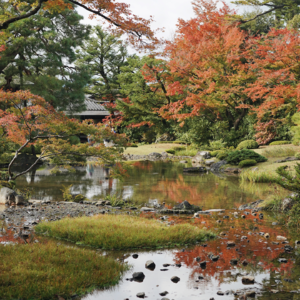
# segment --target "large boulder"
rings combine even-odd
[[[222,167],[227,164],[227,161],[225,160],[221,160],[221,161],[214,163],[210,166],[210,170],[213,172],[219,172],[221,168]]]
[[[25,200],[23,196],[19,195],[13,190],[6,187],[2,187],[0,190],[0,204],[4,204],[11,205],[13,204],[20,205],[24,204]]]
[[[201,151],[199,152],[193,157],[192,162],[195,163],[203,162],[206,159],[210,158],[210,155],[208,151]]]
[[[153,152],[149,154],[148,157],[150,160],[158,160],[162,159],[162,154],[155,152]]]

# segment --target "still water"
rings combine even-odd
[[[89,199],[102,199],[109,195],[114,195],[126,199],[130,198],[140,203],[147,203],[151,200],[156,200],[160,202],[165,202],[170,205],[187,200],[192,204],[201,206],[205,209],[220,208],[234,208],[242,204],[254,201],[260,198],[265,199],[279,192],[271,189],[266,185],[248,185],[240,186],[237,176],[226,176],[219,174],[207,173],[209,174],[184,174],[183,169],[184,165],[180,164],[160,162],[136,162],[129,171],[129,176],[122,181],[115,179],[109,179],[109,168],[96,167],[92,164],[89,164],[85,167],[78,167],[76,173],[71,173],[65,174],[63,170],[61,174],[57,175],[51,175],[49,168],[37,169],[24,176],[17,179],[17,186],[20,188],[28,188],[32,190],[32,199],[58,201],[63,200],[61,190],[64,186],[68,186],[72,185],[72,192],[75,194],[80,193],[84,195]]]
[[[251,299],[244,296],[250,292],[256,299],[300,299],[300,263],[299,252],[295,247],[295,240],[300,240],[298,232],[289,232],[286,227],[274,223],[276,216],[265,213],[263,219],[248,213],[243,220],[240,211],[238,218],[233,215],[239,205],[259,199],[264,199],[276,196],[285,196],[286,192],[282,191],[275,186],[265,185],[240,185],[238,178],[209,173],[188,175],[181,172],[184,166],[179,164],[156,162],[138,162],[130,169],[128,177],[121,181],[107,178],[110,170],[90,165],[85,168],[78,168],[75,174],[50,175],[48,169],[40,169],[17,180],[18,188],[32,188],[32,198],[37,199],[62,200],[61,187],[71,185],[74,193],[81,193],[90,199],[102,199],[111,194],[124,198],[129,198],[140,203],[147,203],[154,200],[171,205],[186,200],[205,209],[220,208],[227,209],[223,214],[216,213],[209,216],[202,216],[198,219],[170,216],[168,221],[183,222],[191,222],[196,226],[210,230],[219,234],[216,239],[190,248],[155,251],[131,252],[108,252],[104,253],[133,266],[124,276],[116,287],[103,291],[96,291],[82,298],[86,300],[109,300],[138,299],[136,294],[143,291],[148,299],[162,300],[160,293],[167,291],[166,299],[182,300],[191,299]],[[143,282],[128,281],[134,272],[144,272],[145,278]],[[255,283],[251,285],[244,285],[241,278],[246,275],[255,277]],[[157,267],[152,271],[145,268],[146,260],[153,260]],[[206,268],[201,268],[196,258],[207,262]],[[177,284],[171,281],[171,276],[178,276],[180,280]],[[287,243],[277,240],[278,235],[286,237]],[[236,246],[228,247],[226,241],[234,241]],[[211,255],[219,255],[218,261],[212,261]],[[286,244],[294,247],[291,251],[285,251]],[[286,258],[286,263],[279,263],[278,258]],[[138,258],[133,258],[133,253],[138,254]],[[269,234],[269,238],[264,237],[265,232]],[[237,263],[233,263],[231,259],[237,259]],[[166,268],[163,264],[170,264]],[[181,267],[175,266],[180,263]]]

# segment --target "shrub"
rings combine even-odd
[[[183,141],[177,140],[176,140],[171,143],[178,144],[187,144]]]
[[[299,152],[295,154],[295,156],[296,158],[300,158],[300,153]]]
[[[244,160],[239,163],[239,167],[243,168],[243,167],[256,165],[257,163],[257,161],[253,159],[246,159],[248,160]]]
[[[169,149],[165,151],[168,153],[174,155],[175,154],[175,150],[173,149]]]
[[[73,136],[69,137],[69,140],[71,145],[75,145],[80,144],[80,138],[77,136]]]
[[[220,159],[218,160],[223,160],[228,156],[229,152],[227,151],[219,151],[216,156],[216,158]]]
[[[238,165],[241,161],[249,159],[253,159],[258,162],[263,162],[267,161],[267,158],[251,150],[247,149],[242,149],[244,150],[237,150],[232,152],[227,155],[226,159],[228,163],[234,165]]]
[[[72,185],[68,186],[62,186],[64,187],[60,190],[63,192],[63,197],[64,201],[72,202],[76,202],[79,203],[81,201],[86,200],[85,196],[84,196],[81,194],[79,194],[75,195],[71,194],[71,191]]]
[[[138,147],[138,145],[136,144],[131,144],[130,147]]]
[[[237,147],[237,150],[248,149],[257,149],[259,146],[257,142],[253,140],[244,140],[246,141],[242,141]]]
[[[223,142],[222,138],[221,140],[211,141],[209,142],[210,146],[211,149],[214,150],[220,150],[225,148],[226,146],[226,142]]]
[[[210,154],[210,156],[215,157],[217,156],[220,151],[221,150],[214,150],[216,151],[211,151]]]
[[[291,141],[275,141],[273,142],[272,142],[268,145],[280,145],[291,144]]]

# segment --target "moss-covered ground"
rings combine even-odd
[[[125,215],[100,215],[92,217],[67,218],[54,222],[43,222],[36,226],[36,233],[45,234],[50,237],[66,240],[75,243],[103,249],[118,250],[123,250],[137,248],[164,248],[197,243],[214,236],[211,232],[200,229],[189,224],[182,224],[167,226],[157,220]]]
[[[40,299],[58,299],[58,295],[64,299],[70,299],[71,296],[83,294],[97,288],[105,288],[115,284],[119,281],[121,275],[128,267],[106,256],[102,256],[96,251],[75,247],[68,247],[53,241],[46,241],[41,243],[18,245],[0,245],[0,300],[13,299],[31,300]]]

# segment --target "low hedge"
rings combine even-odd
[[[234,165],[238,165],[241,161],[246,160],[252,159],[256,161],[257,162],[263,162],[267,161],[267,158],[251,150],[247,149],[242,149],[244,150],[238,150],[231,152],[227,155],[226,160],[228,163]]]
[[[165,151],[168,153],[174,155],[175,154],[175,150],[173,149],[169,149]]]
[[[245,160],[244,160],[240,162],[239,161],[239,165],[238,163],[239,167],[244,168],[242,167],[253,166],[257,164],[257,161],[253,159],[247,159]]]
[[[248,149],[257,149],[259,146],[257,142],[253,140],[245,140],[238,144],[237,148],[236,148],[237,150]]]
[[[273,142],[272,142],[268,145],[280,145],[291,144],[291,141],[275,141]]]

